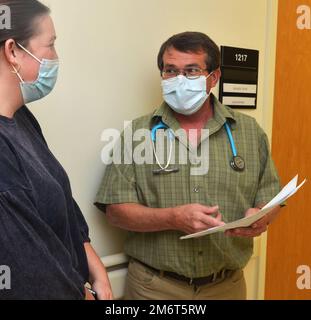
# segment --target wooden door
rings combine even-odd
[[[266,299],[311,299],[311,289],[301,290],[297,288],[297,279],[301,276],[305,276],[305,283],[308,287],[308,271],[311,267],[311,43],[310,16],[311,0],[279,0],[276,76],[275,98],[273,128],[272,153],[283,184],[287,182],[299,172],[300,178],[309,178],[309,182],[293,198],[288,201],[288,206],[282,210],[276,222],[269,228],[268,235],[266,285],[265,295]],[[302,274],[298,274],[297,270],[300,265],[306,266]]]

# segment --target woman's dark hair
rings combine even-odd
[[[11,29],[0,29],[0,49],[8,39],[13,39],[21,44],[27,48],[29,41],[37,32],[36,27],[36,19],[42,16],[46,15],[50,13],[50,9],[37,0],[0,0],[0,6],[5,5],[9,7],[11,12]]]
[[[206,52],[206,61],[207,71],[212,72],[220,67],[220,52],[219,48],[213,40],[203,33],[197,32],[185,32],[173,36],[170,38],[162,45],[158,55],[158,67],[162,73],[164,66],[163,58],[164,54],[168,49],[173,48],[181,52],[187,53],[191,52],[193,53]]]

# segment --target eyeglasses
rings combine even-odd
[[[186,68],[182,70],[180,70],[172,68],[166,68],[162,71],[162,75],[163,79],[168,79],[176,77],[181,74],[182,74],[187,78],[191,80],[193,80],[197,79],[201,76],[202,76],[205,71],[209,71],[207,69],[203,69],[194,67],[189,67],[191,68]]]

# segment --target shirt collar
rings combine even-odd
[[[229,123],[232,130],[235,130],[236,126],[236,119],[234,113],[234,111],[228,107],[224,105],[213,95],[211,95],[212,99],[213,99],[214,115],[212,119],[206,124],[205,128],[215,132],[219,130],[220,128],[224,126],[225,123]],[[211,134],[213,133],[212,131]]]
[[[177,120],[174,116],[174,112],[172,110],[166,102],[163,102],[161,106],[157,109],[155,111],[153,114],[151,123],[151,127],[153,127],[157,122],[161,120],[162,122],[175,131],[176,129],[177,131],[180,127],[180,126]]]
[[[215,96],[216,95],[211,94],[211,98],[213,102],[214,111],[214,115],[212,119],[206,124],[205,128],[213,131],[217,127],[222,127],[228,121],[233,131],[236,126],[236,121],[235,116],[233,110],[232,110],[221,103],[219,101]],[[161,106],[153,113],[151,127],[160,119],[164,123],[174,130],[180,128],[179,124],[175,117],[173,112],[166,102],[163,102]]]

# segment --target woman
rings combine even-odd
[[[111,289],[105,268],[90,244],[87,225],[78,206],[72,197],[70,185],[66,172],[52,154],[45,141],[38,123],[25,104],[41,99],[51,92],[56,82],[58,67],[58,59],[54,44],[56,38],[53,24],[48,8],[36,0],[0,0],[0,6],[7,5],[11,12],[11,29],[0,29],[0,245],[0,266],[8,266],[11,271],[11,290],[0,290],[0,299],[93,299],[92,290],[86,289],[85,283],[90,283],[97,294],[98,299],[112,299]]]

